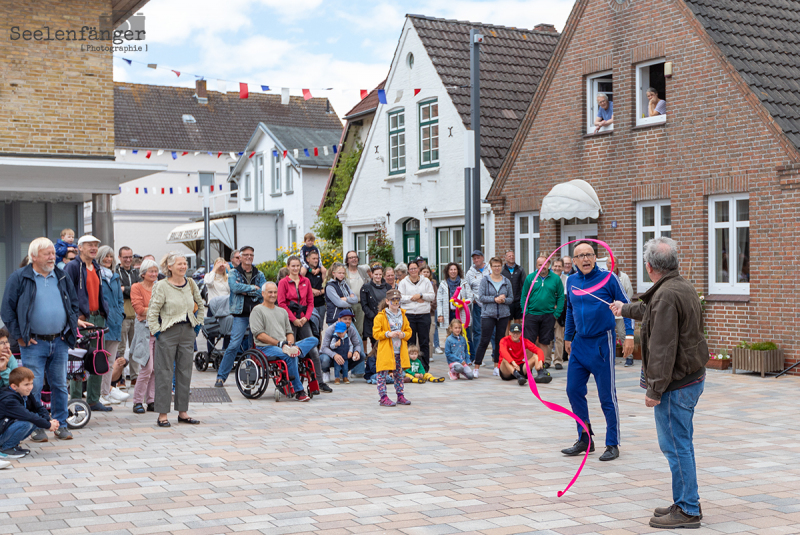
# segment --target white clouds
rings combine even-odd
[[[142,12],[145,16],[146,43],[153,44],[181,45],[199,34],[208,35],[225,31],[237,31],[251,24],[251,20],[247,15],[248,0],[227,0],[223,6],[216,0],[163,0],[148,3]]]
[[[554,24],[559,32],[563,30],[565,23],[574,4],[574,0],[495,0],[491,1],[467,0],[427,0],[424,9],[418,13],[430,16],[496,25],[530,29],[540,23]]]

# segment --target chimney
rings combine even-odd
[[[197,99],[198,103],[203,104],[208,104],[208,98],[206,86],[206,81],[199,78],[196,82],[196,92],[195,96]]]
[[[537,31],[556,34],[557,33],[558,33],[554,25],[550,24],[540,23],[534,27],[534,30]]]

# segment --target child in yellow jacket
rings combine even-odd
[[[373,330],[373,338],[378,342],[376,359],[377,385],[380,398],[379,405],[386,407],[394,407],[396,403],[389,399],[386,392],[386,380],[389,374],[393,375],[395,389],[397,396],[397,404],[406,405],[410,405],[410,401],[405,398],[403,389],[404,369],[410,367],[410,362],[408,352],[408,340],[413,336],[409,321],[404,311],[400,307],[400,292],[394,289],[387,291],[386,298],[380,305],[381,310],[374,319]]]

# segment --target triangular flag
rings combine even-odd
[[[382,104],[387,104],[386,94],[385,90],[381,89],[379,91],[378,89],[378,94],[379,102]]]
[[[184,151],[181,155],[181,156],[185,156],[188,155],[188,151]]]
[[[217,187],[218,191],[221,191],[222,189],[222,184],[219,184]]]
[[[256,153],[254,150],[248,157],[249,159],[253,158],[253,157]]]
[[[303,151],[304,151],[304,155],[307,157],[309,157],[309,150],[306,148],[304,148]]]
[[[165,188],[161,188],[161,194],[165,194]]]
[[[403,90],[398,90],[396,96],[395,101],[393,102],[398,103],[402,98],[403,94]]]
[[[151,157],[152,151],[147,151],[146,156],[147,160],[148,159]]]
[[[332,146],[333,150],[333,153],[336,154],[337,154],[338,150],[337,151],[337,146],[335,145]]]
[[[281,104],[284,105],[288,105],[290,102],[290,89],[288,88],[282,88],[281,91]]]
[[[283,152],[283,156],[284,160],[286,158],[288,154],[288,150],[284,150]]]
[[[173,70],[171,71],[175,73],[177,77],[180,77],[180,72],[176,70]]]
[[[132,60],[125,58],[121,58],[125,61],[130,65],[132,64]]]
[[[265,91],[270,91],[270,90],[269,86],[265,85],[261,85],[261,90],[267,92]]]
[[[360,97],[362,100],[368,96],[368,90],[366,90],[362,89],[361,91],[360,89]]]
[[[157,69],[157,64],[148,64],[147,67],[153,69]]]
[[[135,194],[139,194],[139,189],[137,186],[135,189]]]
[[[243,152],[238,152],[238,156],[242,156],[243,154]]]
[[[218,152],[217,157],[217,158],[221,158],[220,157],[222,154],[222,152]]]
[[[323,146],[323,152],[325,156],[329,155],[328,147],[327,146]]]
[[[194,192],[197,193],[198,193],[198,188],[196,185],[194,188]]]
[[[210,187],[210,191],[213,192],[214,190],[214,185],[211,185]]]
[[[232,159],[236,159],[236,154],[232,152],[229,153],[229,154]]]
[[[318,148],[316,147],[314,147],[313,152],[314,152],[314,156],[318,156],[319,155],[318,150]]]
[[[132,153],[134,154],[138,154],[138,150],[133,150]]]
[[[128,154],[127,153],[126,149],[121,149],[120,152],[120,154],[124,156],[124,155]]]
[[[249,91],[247,83],[239,83],[239,93],[240,99],[245,99],[249,98]]]
[[[177,159],[177,153],[174,151],[171,152],[171,153],[173,160]]]
[[[187,187],[186,190],[187,194],[189,194],[191,192],[190,187]]]
[[[308,100],[312,98],[313,98],[309,89],[302,89],[304,100]]]
[[[194,156],[198,156],[200,153],[201,152],[198,151],[194,152]]]
[[[163,155],[164,151],[163,149],[159,150],[158,149],[157,156],[159,156]]]
[[[148,192],[147,190],[149,189],[145,187],[144,190],[144,194],[147,194]]]
[[[294,157],[297,158],[299,157],[299,150],[297,149],[293,149]]]
[[[213,156],[213,153],[209,151],[206,153],[210,156]]]
[[[421,89],[414,89],[414,96],[418,95],[421,91]]]
[[[277,158],[278,156],[278,152],[277,150],[273,150],[272,153],[274,158]]]
[[[217,79],[217,85],[218,91],[222,93],[226,93],[227,91],[227,86],[226,81]]]
[[[169,190],[170,194],[173,194],[173,188],[170,187]]]

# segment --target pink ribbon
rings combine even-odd
[[[526,352],[523,344],[523,355],[525,359],[529,388],[536,398],[540,400],[544,406],[553,411],[567,415],[574,419],[584,430],[589,438],[591,444],[592,439],[587,425],[579,417],[569,410],[557,404],[545,400],[541,397],[531,372]],[[615,264],[614,258],[610,247],[603,241],[592,239],[581,239],[571,241],[563,244],[553,251],[547,259],[546,264],[550,261],[555,254],[565,247],[573,243],[589,241],[599,244],[607,250],[611,259],[611,268],[607,276],[598,284],[586,290],[580,290],[587,292],[594,292],[605,285],[611,277]],[[564,490],[557,493],[557,497],[562,497],[577,480],[588,458],[590,448],[587,447],[584,458],[574,476]],[[532,290],[539,275],[538,269],[527,294],[523,309],[522,328],[524,334],[524,327],[527,305]]]

